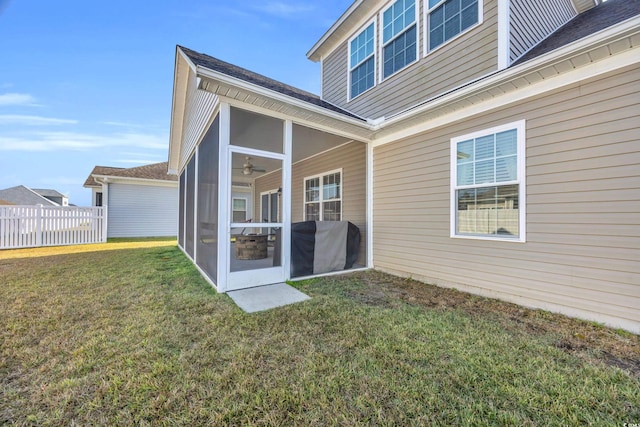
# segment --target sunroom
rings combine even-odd
[[[366,121],[321,100],[316,96],[182,47],[177,47],[169,166],[171,173],[179,174],[179,221],[177,234],[179,246],[218,291],[223,292],[281,282],[292,279],[365,268],[371,265],[370,207],[371,201],[371,148],[368,143],[371,128]]]

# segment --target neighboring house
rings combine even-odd
[[[14,205],[32,205],[55,206],[67,206],[69,205],[67,196],[55,190],[45,189],[31,189],[22,185],[9,188],[0,191],[0,199]]]
[[[95,167],[85,182],[83,187],[92,189],[92,206],[107,206],[107,237],[138,237],[175,236],[177,232],[177,220],[178,200],[177,177],[167,174],[167,162],[130,168],[119,168],[99,166]]]
[[[5,200],[1,200],[0,198],[0,205],[16,205],[13,203],[9,202]]]
[[[179,245],[219,292],[291,279],[292,223],[313,220],[323,230],[329,221],[347,220],[359,227],[362,237],[358,266],[374,268],[444,286],[588,319],[640,333],[640,4],[638,0],[551,0],[532,2],[521,0],[361,0],[354,3],[306,54],[322,66],[322,96],[317,96],[183,47],[177,47],[168,169],[180,177]],[[238,261],[238,248],[229,243],[235,225],[232,213],[232,185],[241,177],[251,186],[255,206],[268,215],[250,232],[282,238],[268,253],[274,262]]]
[[[47,189],[33,189],[33,191],[42,196],[52,201],[60,206],[69,206],[69,201],[67,196],[55,190]]]

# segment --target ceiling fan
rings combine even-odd
[[[242,167],[243,168],[233,168],[236,169],[242,170],[242,174],[245,175],[250,175],[254,173],[252,172],[266,172],[266,170],[262,168],[254,166],[250,161],[251,157],[247,156],[246,158],[245,156],[245,162]]]

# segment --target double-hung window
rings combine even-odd
[[[304,179],[305,199],[304,213],[306,221],[340,221],[342,212],[341,196],[342,192],[341,175],[341,171],[333,171],[318,176],[308,177]]]
[[[350,93],[350,98],[354,98],[369,89],[375,85],[375,26],[373,22],[349,42],[349,53]]]
[[[416,4],[416,0],[397,0],[382,13],[382,44],[383,66],[382,79],[386,78],[397,72],[417,59],[417,35]]]
[[[427,0],[428,40],[428,50],[431,51],[479,22],[480,18],[480,0]]]
[[[486,238],[525,241],[525,122],[521,121],[456,138],[451,140],[451,237]]]
[[[232,213],[232,222],[238,223],[241,222],[245,222],[247,219],[247,199],[243,198],[236,198],[234,197],[232,201],[233,206]]]

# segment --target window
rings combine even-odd
[[[341,171],[335,171],[318,176],[305,178],[304,183],[305,196],[304,197],[304,213],[306,221],[340,221],[342,212],[341,195]]]
[[[352,40],[350,41],[349,46],[350,93],[350,97],[354,98],[369,89],[375,85],[375,57],[374,53],[375,37],[375,27],[373,22],[370,25]]]
[[[103,206],[103,193],[101,192],[96,192],[95,197],[95,205],[96,207],[100,207]]]
[[[388,8],[382,13],[383,65],[383,78],[386,78],[413,62],[417,59],[417,36],[416,7],[415,0],[397,0]]]
[[[479,0],[428,0],[427,10],[428,36],[428,49],[432,50],[436,48],[479,22],[480,18],[480,7]]]
[[[451,220],[451,237],[493,238],[520,241],[525,241],[525,183],[524,158],[525,122],[521,121],[465,136],[452,139],[451,156],[452,169]]]
[[[245,222],[247,219],[247,199],[241,198],[233,198],[232,203],[233,206],[232,211],[232,222],[237,223]]]

